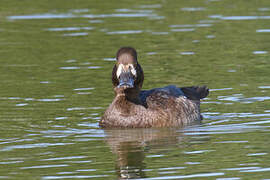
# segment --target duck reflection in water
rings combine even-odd
[[[99,124],[101,127],[112,128],[110,127],[133,128],[166,127],[180,127],[202,119],[200,112],[200,99],[204,98],[208,95],[209,91],[206,86],[201,86],[183,87],[179,88],[173,85],[171,85],[161,88],[156,88],[154,89],[141,91],[142,85],[143,85],[144,75],[142,68],[138,62],[137,57],[137,53],[135,49],[130,47],[124,47],[119,49],[116,55],[117,60],[112,72],[112,81],[115,93],[115,98],[104,114]]]
[[[104,129],[106,135],[105,140],[110,147],[113,153],[117,155],[116,171],[119,179],[145,178],[146,174],[144,170],[147,169],[145,162],[144,164],[145,154],[148,151],[155,151],[155,147],[159,148],[160,147],[165,147],[167,148],[171,146],[178,146],[180,141],[182,141],[184,137],[181,133],[177,132],[177,129],[167,128],[158,129],[150,128],[139,128],[135,129]]]

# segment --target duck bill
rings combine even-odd
[[[118,88],[122,87],[129,88],[133,88],[134,86],[134,79],[131,73],[132,72],[122,72],[119,77],[119,83]]]

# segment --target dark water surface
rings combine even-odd
[[[137,1],[57,0],[53,1],[15,0],[1,0],[0,5],[0,123],[0,179],[114,179],[120,178],[155,179],[211,179],[224,180],[247,179],[270,179],[270,126],[270,78],[269,74],[270,64],[270,0],[147,0]],[[113,98],[110,76],[115,53],[120,46],[134,46],[139,54],[139,60],[145,71],[144,89],[174,84],[179,86],[208,85],[211,90],[210,96],[204,100],[201,107],[204,117],[203,124],[184,128],[170,129],[103,130],[97,126],[103,112]]]

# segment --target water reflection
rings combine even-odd
[[[113,153],[117,155],[116,171],[119,178],[127,179],[128,178],[142,178],[146,177],[145,173],[146,165],[144,162],[145,157],[145,153],[147,152],[149,148],[160,147],[166,147],[178,144],[183,138],[180,133],[173,129],[112,129],[110,130],[108,129],[104,131],[106,135],[105,140],[110,147]],[[152,158],[149,155],[148,158]],[[159,156],[159,154],[156,155]]]

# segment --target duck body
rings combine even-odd
[[[196,86],[179,88],[173,85],[171,85],[161,88],[157,88],[149,90],[141,90],[142,85],[144,78],[143,71],[137,60],[137,54],[134,48],[128,47],[124,47],[117,51],[117,62],[113,69],[112,78],[115,94],[115,98],[105,112],[99,124],[102,127],[111,128],[115,127],[122,128],[139,128],[162,127],[181,127],[201,120],[200,107],[200,100],[208,95],[209,91],[206,86]]]

